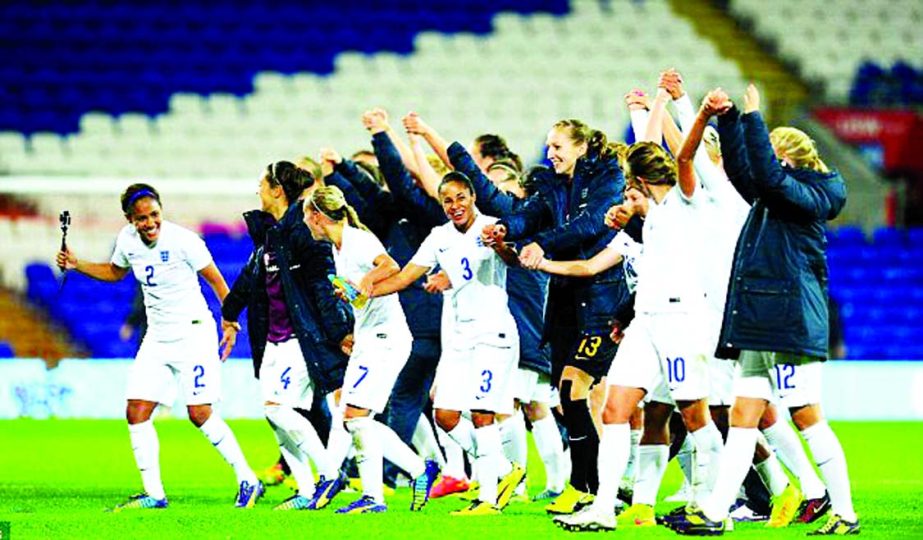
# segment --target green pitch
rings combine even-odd
[[[406,487],[388,500],[389,512],[381,515],[339,516],[328,510],[317,512],[273,512],[270,508],[291,494],[286,487],[271,487],[255,509],[249,511],[232,508],[236,489],[233,473],[198,431],[186,421],[158,420],[163,478],[171,507],[165,510],[112,514],[102,512],[141,488],[131,451],[126,426],[123,421],[0,420],[0,522],[11,522],[11,538],[236,538],[308,538],[380,540],[390,538],[492,539],[574,537],[556,528],[539,504],[512,503],[502,516],[482,518],[453,518],[446,514],[464,504],[453,498],[432,501],[420,514],[409,513],[409,493]],[[842,442],[848,458],[856,507],[862,523],[862,538],[923,538],[923,459],[919,458],[923,441],[923,423],[836,423],[834,427]],[[253,467],[262,468],[277,458],[274,440],[265,421],[234,421],[230,423]],[[744,524],[731,534],[736,538],[803,538],[809,526],[793,526],[784,530],[766,530],[762,525]],[[675,538],[672,532],[661,527],[641,530],[623,529],[611,534],[621,538]],[[679,484],[679,471],[671,464],[660,496],[673,491]],[[530,467],[530,490],[535,494],[543,484],[540,460],[537,467]],[[332,506],[347,504],[356,494],[340,495]]]

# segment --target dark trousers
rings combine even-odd
[[[414,431],[421,413],[429,402],[429,396],[441,352],[441,345],[439,337],[414,337],[411,353],[405,366],[397,379],[391,394],[387,408],[383,415],[385,423],[396,433],[401,440],[410,445]],[[393,486],[400,470],[389,462],[385,462],[384,477],[387,484]]]

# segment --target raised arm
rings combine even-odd
[[[669,94],[663,87],[658,89],[652,104],[643,140],[661,144],[663,137],[663,128],[664,120],[668,114],[666,110],[667,102],[671,99]]]
[[[708,100],[706,99],[705,103],[696,117],[688,133],[676,158],[678,168],[680,189],[686,197],[691,197],[694,195],[697,183],[694,164],[694,159],[701,142],[705,127],[710,117],[710,109],[707,108]]]
[[[408,132],[409,140],[409,145],[414,156],[418,173],[418,177],[421,185],[428,195],[434,199],[438,200],[438,187],[441,181],[440,176],[430,164],[427,158],[423,144],[423,140],[421,136],[414,133]]]
[[[670,92],[682,133],[687,136],[697,117],[697,113],[688,94],[684,91],[679,73],[669,70],[661,75],[661,84]],[[724,173],[709,157],[704,145],[700,144],[693,159],[693,165],[698,179],[705,188],[714,193],[732,189]]]
[[[372,111],[363,115],[363,122],[373,137],[372,142],[373,149],[379,161],[379,166],[388,186],[395,198],[401,200],[412,208],[414,212],[420,213],[433,226],[444,223],[446,219],[441,207],[436,201],[428,196],[423,189],[417,186],[402,161],[398,152],[391,139],[386,133],[387,125],[386,119]]]
[[[714,100],[724,99],[727,105],[727,111],[718,115],[718,131],[724,168],[729,180],[740,195],[748,204],[752,205],[758,195],[754,185],[753,172],[750,165],[740,117],[740,111],[732,104],[723,91],[717,89],[708,95],[714,94]]]
[[[447,151],[448,145],[447,141],[434,129],[423,121],[417,113],[412,112],[403,118],[405,129],[410,133],[414,133],[422,136],[437,155],[444,162],[447,167],[452,167]]]
[[[831,200],[831,193],[819,186],[799,181],[785,172],[776,157],[770,141],[768,130],[759,111],[759,94],[752,84],[748,87],[745,102],[745,113],[742,118],[742,122],[747,152],[753,171],[754,183],[758,192],[772,194],[783,199],[809,216],[816,219],[832,219],[842,207],[842,200]]]
[[[466,175],[473,183],[475,190],[477,207],[485,214],[497,217],[504,217],[522,209],[525,203],[525,199],[520,199],[497,188],[489,178],[482,172],[466,149],[459,142],[453,142],[448,149],[448,156],[454,169]]]
[[[632,130],[636,141],[643,141],[649,117],[650,102],[646,94],[641,89],[634,89],[624,97],[629,112]]]
[[[56,263],[59,268],[70,270],[75,270],[80,273],[101,281],[112,282],[119,281],[125,277],[130,269],[126,267],[121,267],[111,262],[103,263],[96,263],[79,260],[77,256],[69,249],[63,251],[59,251],[56,257]]]
[[[539,264],[538,269],[544,272],[556,275],[578,277],[592,277],[622,262],[623,256],[615,250],[607,247],[588,260],[556,261],[544,259]]]

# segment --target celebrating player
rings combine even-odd
[[[443,354],[437,371],[434,403],[438,424],[467,451],[474,450],[480,486],[478,497],[471,505],[453,514],[458,515],[487,515],[499,513],[521,481],[525,472],[522,467],[503,458],[499,425],[494,421],[497,413],[513,413],[513,376],[517,366],[518,335],[516,326],[508,307],[506,288],[506,263],[516,263],[515,253],[495,251],[481,242],[480,230],[496,220],[476,213],[474,191],[468,176],[453,171],[445,176],[438,189],[449,222],[433,229],[409,264],[393,277],[377,284],[373,289],[373,296],[389,294],[407,287],[437,265],[447,274],[451,287],[445,292],[452,318],[451,325],[443,324],[444,340]],[[470,411],[475,428],[472,435],[459,420],[463,411]]]
[[[227,325],[220,345],[227,345],[221,360],[218,355],[219,345],[212,316],[199,287],[198,276],[202,276],[221,301],[229,294],[227,284],[214,263],[205,243],[193,232],[163,219],[163,211],[157,190],[150,185],[140,183],[129,186],[121,196],[121,208],[129,223],[119,233],[111,260],[106,263],[86,262],[68,249],[57,254],[57,265],[99,280],[113,282],[121,280],[131,270],[142,287],[148,323],[148,328],[128,375],[126,395],[130,440],[144,488],[143,492],[116,506],[113,510],[166,508],[168,503],[161,480],[159,460],[159,440],[150,415],[159,403],[169,403],[174,395],[177,376],[185,398],[189,417],[233,468],[239,485],[235,506],[250,508],[263,493],[263,487],[247,463],[231,430],[211,407],[221,396],[221,362],[230,351],[238,327]]]
[[[390,428],[374,419],[372,413],[382,414],[396,380],[406,363],[411,350],[413,340],[398,297],[370,298],[374,285],[399,272],[399,266],[387,253],[380,241],[359,222],[355,212],[345,201],[342,193],[337,187],[327,186],[316,190],[304,203],[305,221],[315,239],[328,241],[333,244],[333,255],[338,276],[358,288],[359,298],[350,298],[356,320],[353,345],[338,406],[344,410],[345,426],[352,436],[363,487],[363,496],[336,512],[341,513],[373,513],[385,511],[382,480],[384,457],[413,477],[413,498],[410,509],[415,511],[421,510],[428,500],[428,494],[438,472],[433,462],[424,463]]]

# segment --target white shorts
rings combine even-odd
[[[733,360],[715,358],[712,357],[708,359],[708,366],[710,390],[708,401],[709,406],[728,406],[733,405],[734,391],[734,384],[735,374],[737,370],[737,362]]]
[[[262,399],[266,402],[271,402],[295,408],[310,410],[313,402],[314,385],[310,378],[302,351],[297,339],[293,338],[281,343],[267,343],[262,363],[260,367],[259,377]]]
[[[543,403],[550,406],[557,406],[552,404],[559,400],[556,391],[551,384],[550,375],[534,371],[530,369],[519,367],[514,376],[514,397],[522,403],[526,404],[533,402]]]
[[[762,351],[742,351],[740,357],[740,366],[738,376],[735,382],[735,396],[762,398],[774,402],[773,395],[777,398],[780,405],[786,408],[796,408],[821,402],[821,383],[822,361],[807,361],[803,358],[792,357],[783,353],[777,353]],[[767,379],[769,384],[757,384],[757,379]]]
[[[372,331],[357,336],[346,370],[342,389],[341,406],[344,404],[381,413],[386,407],[394,385],[409,357],[413,340],[410,334],[379,332]]]
[[[651,400],[666,403],[697,400],[708,397],[710,389],[706,345],[700,322],[702,318],[690,313],[661,313],[655,314],[639,313],[625,331],[617,353],[607,376],[607,384],[646,389]]]
[[[434,407],[438,409],[460,411],[481,410],[504,414],[512,414],[514,410],[515,384],[514,375],[517,369],[519,348],[518,339],[513,337],[508,333],[502,339],[497,337],[489,341],[472,339],[470,348],[445,348],[442,353],[435,377]]]
[[[178,378],[186,405],[214,404],[221,399],[221,364],[218,353],[217,331],[210,319],[201,324],[191,325],[188,335],[175,341],[159,341],[148,338],[143,339],[135,360],[129,369],[126,391],[126,399],[151,401],[171,406],[176,396],[176,386]]]

